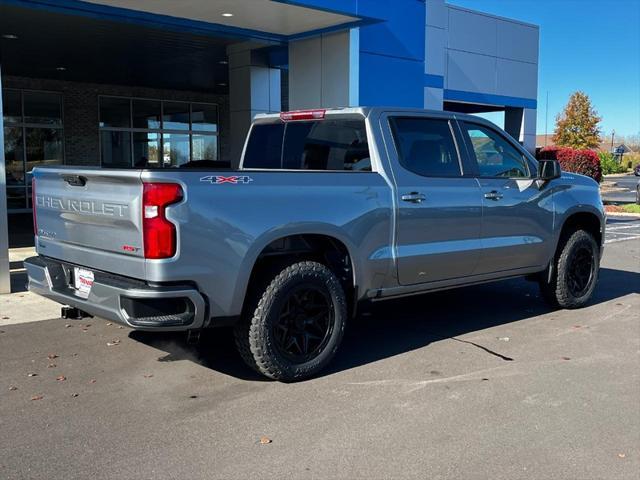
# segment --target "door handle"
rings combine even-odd
[[[484,196],[484,198],[496,201],[502,199],[504,195],[495,190],[493,190],[493,191],[485,193]]]
[[[413,203],[420,203],[427,199],[425,195],[418,192],[410,192],[412,193],[402,195],[401,198],[403,201]]]

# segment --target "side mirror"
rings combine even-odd
[[[561,168],[559,162],[556,160],[539,160],[539,166],[538,179],[544,181],[549,181],[561,177]]]

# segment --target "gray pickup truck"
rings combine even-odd
[[[142,330],[199,332],[202,328],[233,325],[239,353],[250,366],[273,380],[292,381],[312,376],[328,364],[341,343],[346,323],[362,303],[520,276],[538,281],[544,298],[559,308],[578,308],[589,301],[597,281],[606,221],[597,183],[590,178],[561,171],[556,161],[537,161],[506,133],[481,118],[459,114],[395,108],[346,108],[259,115],[251,126],[239,170],[216,170],[201,164],[186,164],[179,168],[113,169],[59,167],[35,168],[33,191],[37,256],[26,260],[30,290],[68,306],[81,315],[95,315]]]

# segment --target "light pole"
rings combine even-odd
[[[611,139],[611,153],[614,153],[614,142],[615,130],[612,130]]]

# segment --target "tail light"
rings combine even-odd
[[[32,209],[33,225],[34,235],[38,235],[37,221],[36,204],[36,184],[35,177],[32,177],[31,185],[32,189],[31,196],[32,205]]]
[[[176,226],[165,217],[166,207],[179,201],[183,198],[183,192],[180,185],[173,183],[143,183],[143,223],[144,257],[150,259],[170,258],[176,254]]]
[[[283,121],[315,120],[321,120],[325,118],[326,113],[326,109],[320,109],[316,110],[300,110],[296,111],[284,112],[280,113],[280,119]]]

